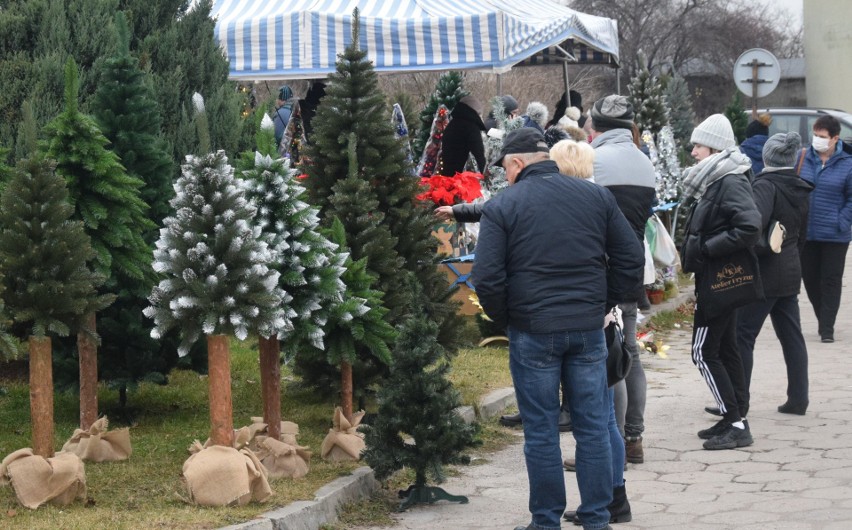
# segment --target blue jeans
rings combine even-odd
[[[636,303],[619,304],[622,311],[622,316],[624,327],[625,346],[632,358],[632,365],[625,379],[615,385],[615,398],[616,416],[620,430],[625,437],[637,438],[642,436],[644,429],[644,414],[646,403],[647,382],[645,373],[640,356],[640,351],[636,341],[637,307]]]
[[[529,508],[534,529],[555,530],[560,528],[561,517],[566,506],[566,496],[558,427],[560,408],[559,387],[562,379],[567,394],[576,445],[576,474],[581,500],[578,513],[586,529],[601,529],[608,525],[610,515],[607,507],[612,499],[613,478],[609,425],[612,407],[607,386],[605,361],[607,352],[603,329],[552,333],[527,333],[509,326],[510,366],[520,414],[523,418],[525,441],[524,451],[530,489]]]

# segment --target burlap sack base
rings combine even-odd
[[[299,427],[296,423],[289,421],[280,421],[280,438],[277,440],[267,435],[267,426],[262,417],[251,417],[252,425],[247,428],[255,434],[248,445],[256,454],[266,469],[270,478],[301,478],[309,472],[309,465],[312,454],[308,447],[299,445],[296,438],[299,433]]]
[[[263,502],[271,496],[272,491],[269,485],[266,470],[253,452],[247,449],[238,450],[230,447],[213,445],[199,450],[190,456],[183,465],[183,478],[187,486],[190,501],[199,505],[218,506],[244,505],[251,501]]]
[[[19,502],[27,508],[34,509],[47,502],[62,506],[70,504],[78,499],[86,501],[86,479],[83,461],[75,454],[67,452],[57,452],[54,457],[46,459],[33,453],[32,448],[22,448],[8,455],[0,464],[0,482],[11,484]]]
[[[87,430],[77,429],[68,441],[63,445],[62,450],[73,453],[85,461],[98,462],[119,461],[128,459],[132,453],[132,451],[128,427],[108,432],[108,420],[106,416],[98,420]]]
[[[366,448],[362,433],[357,432],[357,428],[366,413],[362,411],[353,414],[353,419],[351,423],[344,416],[340,407],[335,407],[333,419],[333,426],[323,441],[321,448],[321,456],[324,460],[333,462],[358,461],[362,452]]]

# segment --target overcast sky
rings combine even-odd
[[[771,6],[776,6],[785,10],[791,15],[792,15],[797,22],[797,27],[800,27],[802,23],[803,5],[803,0],[759,0],[764,4]]]

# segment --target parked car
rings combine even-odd
[[[841,126],[840,137],[844,144],[852,144],[852,115],[844,111],[833,109],[799,108],[788,107],[788,108],[777,107],[758,109],[758,113],[768,112],[772,117],[772,122],[769,127],[769,136],[777,133],[794,131],[800,134],[805,144],[810,144],[813,124],[821,116],[827,114],[833,116],[839,121]],[[750,119],[750,111],[748,111]]]

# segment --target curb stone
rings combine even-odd
[[[365,466],[357,469],[349,476],[338,478],[316,491],[313,501],[296,501],[286,506],[262,514],[256,519],[243,523],[222,528],[221,530],[315,530],[326,524],[336,521],[341,508],[346,504],[358,501],[371,495],[380,486],[371,468]]]
[[[220,530],[316,530],[323,525],[336,521],[340,510],[345,504],[358,501],[369,496],[380,487],[371,468],[366,466],[356,469],[350,476],[338,478],[316,491],[314,501],[296,501],[284,507],[259,515],[256,519],[239,524],[221,528]],[[486,420],[499,416],[506,409],[516,404],[514,388],[509,387],[495,390],[483,397],[479,404],[479,419]],[[661,304],[653,305],[651,309],[642,313],[648,319],[658,312],[673,310],[694,298],[692,287],[685,287],[676,297]],[[456,412],[469,423],[475,420],[476,413],[473,407],[466,406],[457,408]]]

